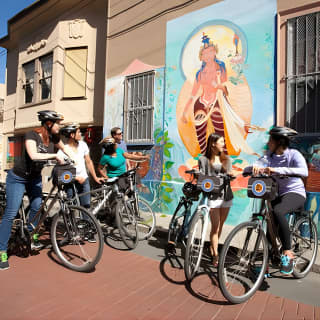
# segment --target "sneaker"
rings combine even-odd
[[[0,270],[4,270],[9,269],[8,257],[6,252],[2,252],[0,256]]]
[[[292,274],[293,270],[293,259],[290,258],[286,255],[282,255],[281,258],[281,265],[280,272],[286,275],[288,275]]]
[[[39,241],[39,234],[35,234],[34,233],[33,238],[31,242],[31,250],[39,250],[45,246]]]
[[[95,243],[97,242],[95,238],[93,233],[88,233],[88,235],[84,237],[84,240],[88,241],[90,243]]]

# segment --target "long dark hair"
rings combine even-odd
[[[211,133],[208,138],[207,143],[206,152],[205,150],[205,155],[208,159],[212,159],[211,158],[213,154],[213,150],[214,148],[213,143],[216,143],[222,136],[218,134],[214,133]],[[220,152],[219,155],[220,157]]]
[[[111,155],[115,152],[116,148],[116,144],[105,144],[104,146],[103,144],[104,151],[104,155]]]

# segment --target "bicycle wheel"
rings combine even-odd
[[[198,209],[194,216],[192,220],[190,229],[188,235],[188,239],[186,249],[185,259],[184,266],[185,275],[188,281],[191,281],[194,276],[199,268],[201,261],[203,249],[205,233],[204,235],[204,215],[206,214],[205,209]]]
[[[268,246],[266,237],[264,232],[256,222],[244,222],[233,229],[226,239],[220,255],[218,273],[219,284],[224,297],[230,302],[235,304],[244,302],[250,298],[259,288],[263,281],[268,262]]]
[[[134,212],[130,203],[130,202],[124,200],[124,198],[118,198],[116,202],[116,224],[119,231],[121,237],[123,241],[129,249],[133,249],[137,246],[139,238],[138,237],[137,223]]]
[[[62,263],[65,266],[73,270],[83,272],[91,271],[100,260],[103,250],[103,237],[100,225],[92,214],[84,208],[79,206],[67,206],[67,212],[60,212],[55,215],[52,222],[51,231],[51,239],[54,251]]]
[[[310,225],[310,221],[308,217],[304,217],[299,219],[295,224],[292,234],[292,246],[295,257],[293,275],[296,278],[303,278],[309,273],[316,258],[317,254],[318,247],[317,242],[317,231],[316,226],[312,220]]]
[[[156,221],[155,214],[150,206],[147,202],[146,200],[140,198],[139,197],[137,203],[135,198],[133,198],[131,203],[134,210],[136,214],[137,225],[138,229],[138,234],[139,240],[144,240],[148,239],[152,236],[155,231],[156,225]]]

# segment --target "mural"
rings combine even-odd
[[[233,160],[233,172],[237,177],[232,185],[235,196],[234,203],[227,220],[228,224],[235,225],[250,217],[252,204],[246,195],[247,180],[241,174],[243,168],[254,161],[262,154],[267,138],[266,131],[274,122],[274,44],[276,1],[263,0],[243,1],[227,0],[191,13],[167,23],[165,113],[165,127],[172,142],[171,156],[170,160],[173,164],[168,171],[171,179],[166,183],[173,189],[171,198],[176,199],[168,205],[168,213],[173,211],[181,192],[182,183],[186,180],[185,169],[196,168],[199,156],[205,151],[207,136],[214,131],[225,137],[225,151]]]

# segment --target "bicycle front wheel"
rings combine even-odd
[[[185,259],[184,266],[185,275],[188,281],[191,281],[194,276],[199,268],[201,261],[205,237],[204,230],[204,217],[205,213],[204,208],[196,212],[192,220],[190,229],[188,235],[188,239],[186,249]]]
[[[117,199],[116,204],[116,223],[121,237],[123,241],[129,249],[133,249],[137,246],[139,238],[138,235],[138,231],[136,217],[130,202],[126,201],[122,197]]]
[[[95,266],[100,260],[103,250],[103,236],[100,225],[92,214],[84,208],[79,206],[68,206],[66,212],[60,212],[55,215],[52,222],[51,231],[51,237],[53,248],[56,254],[61,261],[63,265],[73,270],[81,272],[87,272],[93,270]]]
[[[317,229],[315,223],[307,217],[303,217],[297,221],[294,227],[292,234],[292,245],[295,258],[294,264],[293,275],[296,278],[303,278],[309,273],[316,258],[317,254],[318,245],[317,244]]]
[[[226,239],[220,255],[218,270],[219,285],[224,296],[228,301],[235,304],[247,301],[259,288],[263,282],[268,262],[268,246],[266,237],[264,232],[257,222],[244,222],[233,229]]]
[[[138,228],[138,234],[139,240],[144,240],[148,239],[152,236],[155,231],[156,225],[156,219],[155,214],[149,204],[144,199],[138,198],[138,204],[135,213],[136,211],[136,217]]]

